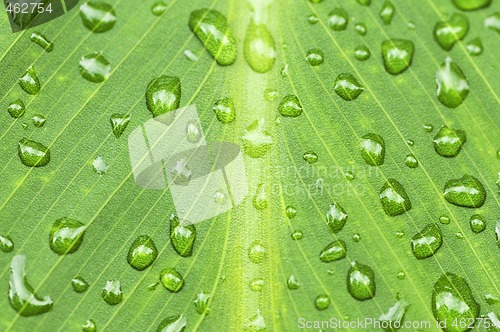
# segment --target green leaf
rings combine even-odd
[[[470,317],[499,311],[492,298],[500,296],[499,199],[497,181],[500,170],[499,37],[492,27],[499,4],[476,1],[478,10],[464,11],[455,6],[464,1],[393,1],[394,15],[388,25],[380,16],[382,1],[250,0],[246,2],[225,0],[167,1],[162,15],[154,1],[114,1],[104,8],[117,19],[104,28],[94,20],[84,23],[78,8],[35,29],[54,46],[50,53],[31,39],[33,28],[13,34],[6,15],[0,25],[0,110],[0,234],[2,241],[0,260],[0,330],[77,331],[90,320],[98,330],[153,331],[169,326],[203,331],[242,330],[294,331],[303,324],[332,318],[350,320],[370,318],[388,321],[429,321],[430,326],[421,330],[436,330],[433,307],[451,292],[457,303],[478,303]],[[170,216],[192,212],[175,210],[177,192],[137,185],[129,151],[133,131],[151,120],[162,124],[177,106],[196,105],[200,125],[189,123],[190,144],[228,142],[240,147],[245,170],[238,173],[214,168],[232,186],[186,191],[197,178],[185,169],[184,198],[191,208],[217,214],[204,195],[212,191],[216,202],[225,211],[192,227],[173,225],[181,238],[172,244]],[[454,46],[447,52],[433,38],[434,25],[456,12],[466,16],[470,27],[463,39],[453,37]],[[61,255],[52,251],[48,239],[55,220],[79,220],[86,232]],[[443,244],[426,251],[425,260],[414,257],[410,241],[428,225],[441,220],[449,220],[440,226]],[[139,271],[130,266],[126,257],[135,239],[148,235],[159,253],[151,265]],[[159,92],[175,89],[174,98],[160,113],[149,109],[145,90],[160,76],[180,79]],[[442,126],[466,133],[459,152],[454,158],[437,154],[433,140]],[[386,72],[390,59],[381,53],[386,40],[404,40],[413,43],[411,60],[399,53],[400,68]],[[25,255],[26,280],[16,284],[29,292],[11,306],[8,296],[12,262],[20,262]],[[104,79],[90,81],[79,75],[82,57],[94,55],[106,60]],[[367,134],[380,136],[385,147],[382,162],[367,162],[359,147]],[[485,204],[456,204],[468,199],[460,190],[465,173],[481,184]],[[394,201],[390,213],[385,213],[379,194],[390,178],[388,187],[412,204]],[[22,89],[18,80],[32,67],[41,87],[33,96]],[[234,120],[221,122],[213,106],[230,97]],[[345,259],[321,259],[321,252],[333,243],[344,243]],[[327,215],[332,205],[342,208],[342,225],[331,231]],[[346,14],[345,29],[332,29],[331,10],[341,7]],[[37,311],[33,306],[21,307],[34,293],[39,301],[46,300],[45,313],[24,317]],[[200,24],[189,24],[191,16],[217,26],[224,35],[202,32]],[[164,271],[176,271],[183,283],[165,289]],[[473,56],[467,52],[467,43],[480,36],[484,52]],[[475,234],[469,223],[474,214],[485,220],[486,230]],[[9,104],[21,100],[26,110],[15,119],[8,112]],[[78,276],[90,286],[79,294],[74,290],[71,281]],[[364,45],[372,56],[358,62],[354,51]],[[18,153],[19,141],[31,149],[24,165]],[[443,193],[449,180],[456,195],[448,202]],[[243,190],[246,183],[248,195],[243,201],[227,198]],[[116,136],[116,115],[129,121]],[[46,118],[43,128],[32,125],[33,116]],[[442,306],[438,318],[458,317]],[[311,50],[322,57],[322,62],[306,60]],[[256,49],[251,40],[264,43],[265,50]],[[451,91],[437,91],[436,76],[439,70],[440,87]],[[404,163],[407,155],[415,159],[410,168]],[[352,292],[358,292],[358,300],[348,291],[348,274]],[[227,22],[218,15],[207,16],[208,10],[216,10]],[[86,73],[97,69],[87,61]],[[187,228],[197,236],[183,236]],[[437,287],[441,297],[433,302]],[[168,146],[183,147],[175,141]]]

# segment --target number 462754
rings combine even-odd
[[[35,13],[42,14],[42,13],[47,12],[52,13],[51,3],[45,5],[42,3],[13,3],[9,2],[6,8],[7,13],[11,13],[18,14],[18,13],[25,14],[31,14]]]

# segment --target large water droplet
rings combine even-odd
[[[483,186],[479,180],[471,175],[465,174],[462,178],[456,179],[452,179],[446,182],[443,193],[446,200],[450,203],[455,205],[464,207],[477,208],[481,207],[486,199],[486,192]]]
[[[480,309],[480,305],[476,301],[468,284],[464,279],[452,273],[445,273],[438,279],[433,288],[432,299],[432,308],[433,314],[437,321],[442,323],[446,321],[447,327],[445,331],[460,332],[469,330],[468,324],[462,325],[457,324],[453,325],[449,323],[455,321],[474,322],[479,315]]]
[[[467,50],[470,55],[475,56],[481,55],[483,51],[483,45],[481,39],[478,37],[468,42],[466,45]]]
[[[334,241],[328,245],[321,251],[320,256],[320,260],[327,263],[330,262],[344,258],[346,255],[346,245],[344,241],[340,240],[335,240],[337,241]]]
[[[181,97],[181,83],[179,78],[170,76],[163,75],[152,80],[148,86],[145,94],[147,107],[154,117],[173,111],[179,108]]]
[[[236,114],[236,113],[233,100],[230,98],[227,98],[216,101],[212,109],[216,116],[219,121],[224,124],[228,124],[234,121]]]
[[[192,224],[182,225],[180,222],[178,217],[173,214],[170,218],[170,237],[172,245],[178,254],[183,257],[187,257],[192,255],[192,253],[197,233],[195,226]]]
[[[369,266],[353,261],[347,275],[347,288],[352,297],[360,301],[368,300],[374,297],[376,291],[375,276],[373,270]]]
[[[18,99],[13,102],[9,104],[8,108],[8,112],[12,118],[19,118],[23,116],[25,112],[25,106],[24,102],[20,99]]]
[[[482,215],[478,214],[475,214],[470,217],[470,224],[471,230],[475,233],[480,233],[485,230],[486,226],[486,220]]]
[[[91,31],[96,33],[100,33],[108,31],[113,28],[116,22],[116,16],[115,12],[110,4],[103,2],[92,1],[88,1],[88,2],[80,6],[80,15],[83,23],[85,27]]]
[[[20,77],[18,81],[20,86],[23,90],[29,94],[34,95],[35,95],[40,91],[41,87],[40,82],[36,74],[33,66],[30,66],[25,72],[22,77]]]
[[[351,101],[357,98],[361,94],[364,89],[353,75],[344,73],[337,76],[334,86],[334,91],[342,98],[347,101]]]
[[[384,326],[384,330],[387,332],[394,332],[398,330],[402,325],[403,319],[407,309],[409,305],[409,303],[402,299],[398,299],[394,305],[389,308],[387,312],[381,315],[378,320],[383,324],[380,325]]]
[[[500,33],[500,12],[496,12],[486,17],[486,19],[484,21],[484,26],[497,32],[498,33]]]
[[[158,251],[153,241],[149,236],[145,235],[141,235],[135,239],[128,251],[127,260],[130,265],[135,269],[141,271],[145,269],[151,265],[158,255]]]
[[[435,26],[433,32],[434,37],[436,41],[443,49],[447,51],[451,50],[456,42],[463,39],[467,33],[469,28],[469,23],[467,17],[461,14],[453,14],[448,21],[439,21]]]
[[[451,58],[447,57],[444,63],[439,68],[436,74],[437,94],[438,100],[444,105],[450,108],[455,108],[462,104],[469,92],[469,84],[464,74],[458,65],[453,62]]]
[[[193,303],[194,303],[196,310],[198,314],[202,314],[207,311],[208,307],[208,302],[210,298],[210,294],[203,292],[199,292],[201,293],[198,293],[196,298]]]
[[[174,293],[178,292],[183,288],[184,284],[184,280],[181,274],[174,268],[169,268],[162,270],[160,273],[160,280],[165,288],[171,292],[175,292]]]
[[[389,25],[391,22],[395,13],[395,8],[393,4],[389,1],[385,1],[381,10],[379,14],[381,18],[385,25]]]
[[[407,69],[411,65],[415,49],[414,45],[411,41],[403,39],[390,39],[384,41],[381,46],[383,59],[385,68],[387,72],[393,75],[397,75],[401,73]]]
[[[71,284],[73,289],[76,293],[82,293],[86,291],[89,287],[89,285],[82,277],[78,276],[71,280]]]
[[[272,69],[276,58],[276,48],[274,39],[265,24],[255,24],[253,20],[251,20],[248,26],[244,43],[244,52],[245,58],[250,67],[256,72],[261,73],[265,73]]]
[[[371,54],[369,50],[366,46],[357,46],[354,51],[354,56],[357,60],[361,61],[365,61],[369,59]]]
[[[168,317],[163,320],[162,320],[157,329],[157,332],[182,332],[185,330],[187,323],[187,318],[182,313],[181,315],[173,316]]]
[[[51,52],[53,49],[53,44],[42,34],[38,32],[33,32],[31,35],[31,41],[37,44],[43,48],[46,52]]]
[[[327,225],[332,233],[338,233],[343,228],[347,221],[348,216],[344,209],[337,203],[332,203],[326,213],[326,221]]]
[[[384,139],[380,136],[374,133],[369,133],[362,136],[360,144],[360,149],[361,155],[367,164],[374,166],[378,166],[384,163],[386,149]]]
[[[267,254],[266,249],[261,245],[259,241],[254,241],[251,245],[248,250],[248,256],[250,260],[251,261],[256,264],[258,264],[262,262],[265,258]]]
[[[346,12],[343,8],[334,8],[329,14],[328,22],[328,26],[333,30],[336,31],[340,31],[345,30],[348,24],[348,16]]]
[[[297,117],[301,115],[303,111],[302,105],[301,104],[297,96],[293,95],[288,95],[283,98],[278,108],[279,113],[284,116],[289,117]]]
[[[406,212],[410,210],[412,206],[410,199],[401,183],[394,179],[388,179],[380,191],[379,196],[382,206],[386,214],[390,216],[396,216]]]
[[[257,187],[256,192],[252,200],[253,205],[256,209],[260,210],[264,210],[268,205],[268,199],[264,184],[260,183]]]
[[[77,251],[83,241],[83,238],[86,228],[84,224],[76,220],[65,217],[55,221],[51,229],[49,239],[49,243],[51,250],[60,255],[66,254],[73,253]]]
[[[325,294],[319,294],[315,299],[315,303],[314,301],[315,307],[319,310],[324,310],[328,308],[330,304],[330,298]]]
[[[312,66],[317,66],[321,65],[324,61],[324,54],[321,50],[317,48],[312,48],[314,49],[309,50],[306,55],[306,61]]]
[[[192,12],[189,19],[189,26],[191,30],[199,39],[208,51],[214,58],[219,65],[230,65],[235,62],[237,55],[237,50],[236,43],[228,24],[226,17],[218,11],[209,9],[200,9]]]
[[[18,155],[21,161],[25,166],[34,167],[41,167],[47,165],[50,161],[50,152],[49,148],[38,142],[25,138],[18,142]]]
[[[425,258],[430,257],[436,253],[441,246],[443,241],[442,236],[442,232],[437,224],[431,223],[424,227],[421,231],[414,235],[411,241],[411,247],[414,255],[417,259],[421,259]]]
[[[11,237],[7,235],[4,236],[0,235],[0,250],[5,253],[12,252],[14,248],[14,243]]]
[[[125,114],[113,113],[110,118],[110,122],[112,127],[112,131],[115,137],[117,138],[121,137],[121,136],[126,129],[131,119],[131,115],[129,114]]]
[[[80,67],[80,73],[82,77],[91,82],[98,83],[103,82],[108,79],[111,73],[111,64],[106,60],[102,54],[98,52],[91,53],[93,54],[86,55],[81,58],[79,63]]]
[[[22,316],[33,316],[45,313],[51,310],[53,306],[53,302],[49,296],[41,297],[34,293],[34,288],[28,283],[25,270],[26,260],[26,256],[22,255],[17,255],[13,257],[10,270],[10,276],[8,296],[11,307]]]
[[[96,325],[94,321],[89,319],[89,320],[86,321],[85,324],[82,325],[82,332],[96,332],[97,330],[97,329]]]
[[[260,119],[255,121],[246,128],[242,139],[244,150],[246,154],[253,158],[259,158],[265,155],[271,148],[273,142],[272,138],[268,133],[268,132],[265,128],[265,124],[264,119]]]
[[[466,140],[466,133],[462,130],[454,130],[447,127],[443,126],[440,130],[435,136],[433,141],[436,152],[440,155],[444,157],[453,157],[457,156]]]
[[[458,8],[465,11],[475,10],[488,7],[491,4],[492,0],[452,0],[453,4]]]

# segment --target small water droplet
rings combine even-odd
[[[290,205],[286,207],[286,214],[289,219],[293,219],[296,216],[297,212],[296,208],[294,206]]]
[[[46,121],[46,119],[43,115],[37,114],[33,116],[32,121],[34,126],[38,128],[43,127]]]
[[[89,319],[82,325],[82,332],[96,332],[97,330],[97,329],[96,325],[94,321]]]
[[[21,125],[24,130],[26,130],[28,128],[28,124],[24,122],[21,124]]]
[[[439,217],[439,220],[441,224],[449,224],[450,222],[450,218],[448,216],[444,215],[443,215]]]
[[[252,291],[262,291],[262,290],[264,287],[265,283],[263,278],[258,277],[251,280],[249,286]]]
[[[182,257],[186,257],[191,256],[197,234],[196,227],[192,224],[182,225],[180,222],[178,217],[174,215],[171,215],[170,220],[170,238],[172,245],[177,253]]]
[[[382,206],[386,214],[390,216],[396,216],[404,213],[410,210],[412,206],[410,199],[401,183],[394,179],[388,179],[380,191],[379,196]]]
[[[253,198],[252,202],[254,207],[258,210],[264,210],[268,205],[268,199],[264,184],[259,184],[257,187],[256,192]]]
[[[405,279],[405,275],[406,276],[404,272],[403,271],[399,271],[401,272],[398,272],[397,277],[400,281],[401,280]]]
[[[424,124],[423,127],[424,131],[429,132],[429,133],[433,131],[434,128],[432,124]]]
[[[97,156],[92,163],[92,167],[95,172],[99,175],[103,175],[104,174],[108,171],[109,167],[101,156]]]
[[[187,186],[189,183],[191,179],[193,173],[188,165],[186,160],[185,159],[181,159],[176,161],[175,162],[171,169],[170,173],[174,183],[177,185],[183,186]]]
[[[160,272],[160,280],[165,288],[171,292],[176,293],[180,291],[183,288],[184,284],[184,280],[181,274],[174,268],[166,268]]]
[[[168,5],[161,1],[154,3],[151,8],[151,12],[156,16],[160,16],[164,14],[166,11],[168,7],[166,6]]]
[[[357,60],[361,61],[365,61],[369,59],[371,54],[368,48],[367,47],[362,45],[363,46],[357,46],[354,51],[354,56]]]
[[[77,251],[83,241],[83,239],[86,228],[84,224],[76,220],[65,217],[59,219],[55,221],[51,228],[50,233],[49,240],[49,244],[52,251],[60,255],[73,253]]]
[[[261,309],[259,309],[256,314],[250,317],[248,321],[244,326],[244,331],[247,332],[262,332],[266,330],[267,328],[264,318],[260,310]]]
[[[359,35],[364,36],[367,34],[367,29],[365,24],[363,23],[358,23],[356,24],[355,25],[355,30]]]
[[[470,217],[470,224],[471,230],[475,233],[480,233],[485,230],[486,226],[486,221],[484,217],[482,215],[478,214],[475,214]]]
[[[168,317],[161,321],[157,329],[158,332],[182,332],[185,330],[187,323],[187,318],[182,313],[181,315],[173,316]]]
[[[5,253],[12,252],[14,248],[14,243],[11,237],[7,235],[4,236],[0,235],[0,250]]]
[[[202,136],[202,131],[199,123],[195,120],[192,120],[187,123],[186,128],[186,137],[188,142],[193,144],[197,143],[201,140]]]
[[[291,236],[293,240],[301,240],[303,236],[303,232],[300,230],[294,230]]]
[[[320,49],[316,48],[312,49],[310,49],[307,53],[306,57],[306,61],[312,66],[317,66],[321,65],[324,61],[324,54]]]
[[[414,22],[413,21],[409,21],[407,24],[408,29],[411,30],[415,30],[416,26]]]
[[[394,332],[399,329],[399,327],[404,325],[402,323],[406,312],[409,305],[409,303],[402,299],[398,299],[394,305],[389,308],[387,312],[381,315],[378,319],[381,323],[382,326],[386,326],[388,327],[383,329],[388,332]]]
[[[279,95],[278,90],[276,89],[271,88],[267,88],[264,93],[264,97],[269,101],[274,101],[278,99]]]
[[[177,77],[163,75],[152,80],[148,86],[145,94],[147,107],[154,117],[160,116],[160,115],[171,112],[179,108],[181,96],[181,83],[179,78]]]
[[[441,21],[437,22],[434,28],[433,33],[434,38],[439,45],[445,50],[450,51],[456,42],[463,39],[467,33],[469,28],[469,23],[467,17],[461,14],[456,13],[452,15],[448,21]]]
[[[207,311],[208,307],[208,302],[210,298],[210,294],[203,292],[199,292],[201,293],[198,293],[196,298],[193,303],[194,303],[196,310],[198,314],[202,314]]]
[[[8,112],[12,118],[19,118],[23,116],[25,112],[25,106],[24,102],[20,99],[18,99],[13,102],[9,104],[8,108]]]
[[[281,76],[283,77],[287,77],[288,75],[288,68],[289,68],[288,64],[285,64],[282,68],[280,72]]]
[[[358,242],[362,241],[361,240],[361,237],[359,233],[354,233],[352,236],[352,240],[357,243]]]
[[[326,221],[327,225],[332,233],[336,233],[340,232],[347,222],[348,216],[344,209],[338,204],[334,202],[329,207],[326,213]]]
[[[334,91],[342,98],[347,101],[351,101],[357,98],[361,94],[364,89],[353,75],[344,73],[337,76],[334,86]]]
[[[198,56],[192,51],[190,50],[186,50],[183,52],[185,56],[188,60],[192,62],[196,62],[198,60]]]
[[[46,52],[51,52],[53,49],[53,44],[42,34],[38,32],[33,32],[31,35],[31,41],[37,44],[43,48]]]
[[[265,73],[271,70],[276,59],[276,48],[274,39],[265,24],[257,24],[252,20],[250,20],[247,30],[244,42],[244,53],[246,61],[253,70],[258,73]]]
[[[495,234],[497,245],[500,249],[500,221],[497,221],[495,227]]]
[[[345,30],[348,24],[348,16],[346,12],[343,8],[334,8],[329,14],[328,22],[327,23],[330,28],[331,29],[335,31],[340,31]]]
[[[189,26],[191,30],[199,39],[218,64],[224,66],[233,64],[235,62],[237,55],[237,51],[236,42],[229,27],[226,17],[218,11],[209,9],[200,9],[192,12],[189,19]]]
[[[287,280],[287,285],[288,289],[292,290],[296,290],[296,289],[300,288],[300,284],[297,279],[295,275],[290,275],[290,276]]]
[[[106,60],[102,54],[98,52],[94,52],[94,53],[86,55],[81,58],[79,63],[80,67],[80,73],[82,77],[91,82],[95,83],[99,83],[103,82],[108,79],[111,73],[111,64]]]
[[[303,155],[303,159],[310,164],[317,162],[318,158],[317,154],[313,151],[306,151]]]
[[[352,297],[357,300],[362,301],[370,299],[374,297],[376,291],[375,276],[373,270],[368,266],[355,261],[353,261],[347,275],[347,286],[348,290]]]
[[[414,45],[411,41],[403,39],[390,39],[384,41],[381,46],[383,59],[384,61],[384,66],[387,72],[393,75],[397,75],[401,73],[407,69],[411,65],[415,49]]]
[[[35,70],[33,66],[30,66],[25,72],[22,77],[20,77],[18,81],[20,86],[23,90],[29,94],[34,95],[35,95],[40,91],[41,87],[40,82],[36,74]]]
[[[454,130],[447,127],[444,125],[436,135],[433,140],[435,151],[440,155],[444,157],[453,157],[457,156],[466,141],[466,133],[462,130]]]
[[[110,120],[111,125],[113,134],[117,138],[121,137],[121,136],[126,129],[131,119],[131,115],[129,114],[123,114],[115,113],[111,115]]]
[[[24,138],[18,144],[18,155],[21,161],[25,166],[32,167],[41,167],[47,165],[50,161],[50,152],[49,148],[38,142]]]
[[[349,181],[353,181],[355,178],[355,174],[351,171],[347,171],[344,175],[347,180]]]
[[[464,239],[464,237],[463,233],[459,232],[456,233],[456,238],[459,239]]]
[[[481,39],[478,37],[468,42],[466,45],[467,50],[470,55],[475,56],[481,55],[483,51],[483,45]]]
[[[216,101],[212,108],[212,109],[216,116],[219,121],[224,124],[228,124],[234,121],[235,117],[236,117],[236,113],[233,100],[230,98],[227,98]]]
[[[410,139],[407,139],[406,142],[407,145],[410,146],[414,146],[414,141]]]
[[[386,149],[384,140],[381,136],[374,133],[369,133],[362,136],[360,146],[361,155],[366,163],[372,166],[378,166],[384,163]]]
[[[410,154],[406,156],[405,161],[406,166],[410,168],[414,168],[418,167],[418,161],[415,156],[416,155]]]
[[[403,231],[397,231],[395,234],[397,237],[401,239],[402,238],[405,236],[405,232]]]
[[[244,134],[242,138],[244,150],[246,154],[253,158],[259,158],[265,155],[271,148],[273,141],[271,136],[270,136],[265,128],[265,123],[264,119],[260,119],[255,121],[246,128]]]
[[[442,236],[442,232],[437,224],[431,223],[424,227],[421,231],[414,235],[411,241],[411,247],[414,255],[417,259],[421,259],[430,257],[434,255],[438,250],[441,246],[443,242]]]
[[[330,300],[328,296],[324,294],[320,294],[322,295],[318,295],[315,299],[315,307],[319,310],[324,310],[328,308],[330,304]]]
[[[89,287],[89,285],[82,277],[78,276],[76,277],[75,277],[71,280],[71,284],[73,289],[76,293],[82,293],[86,291]]]
[[[313,25],[319,22],[319,21],[318,17],[314,14],[312,14],[308,16],[308,20],[307,18],[309,24]]]
[[[370,6],[371,2],[371,0],[357,0],[358,3],[363,6]]]
[[[320,259],[321,261],[326,263],[338,260],[344,258],[346,255],[346,245],[344,241],[340,240],[337,240],[332,242],[323,249],[320,253]]]
[[[154,261],[158,255],[158,251],[153,241],[149,236],[145,235],[141,235],[134,240],[129,249],[127,256],[127,260],[130,265],[135,269],[141,271],[145,269],[151,265]]]
[[[98,1],[89,1],[80,6],[80,15],[83,23],[85,27],[91,31],[96,33],[100,33],[105,32],[111,30],[114,26],[116,22],[116,15],[112,5],[104,2]]]
[[[500,12],[496,12],[486,17],[486,19],[484,21],[484,26],[497,32],[498,33],[500,33]]]
[[[393,17],[395,13],[395,8],[393,4],[389,1],[385,1],[379,15],[385,25],[389,25],[392,21]]]
[[[500,296],[499,296],[492,294],[485,294],[484,297],[487,303],[491,305],[497,304],[500,303]]]
[[[259,241],[254,241],[251,245],[248,250],[248,256],[250,260],[251,261],[256,264],[258,264],[262,262],[265,258],[267,254],[266,249],[261,245]]]
[[[225,193],[222,189],[218,189],[214,194],[214,201],[218,204],[222,204],[226,203],[227,199],[227,197]]]
[[[458,65],[454,63],[450,57],[447,57],[444,63],[439,68],[436,74],[437,94],[438,100],[444,105],[450,108],[455,108],[462,104],[469,92],[469,84],[464,74]]]
[[[455,205],[464,207],[477,208],[481,207],[486,199],[486,192],[483,186],[479,180],[471,175],[465,174],[462,178],[456,179],[452,179],[446,182],[443,193],[446,200],[450,203]]]
[[[279,113],[283,116],[290,117],[297,117],[301,115],[303,110],[302,106],[297,96],[293,95],[288,95],[283,98],[278,108]]]
[[[452,0],[453,4],[458,8],[462,10],[467,11],[475,10],[488,7],[491,4],[492,0]]]

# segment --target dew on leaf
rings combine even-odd
[[[175,161],[170,171],[170,174],[173,180],[173,181],[176,185],[187,186],[191,180],[193,172],[192,171],[187,163],[186,159],[181,159],[176,161]]]
[[[330,304],[330,299],[327,295],[323,294],[319,294],[315,299],[315,302],[314,302],[316,309],[320,310],[324,310],[328,308]]]
[[[326,223],[331,232],[335,234],[336,233],[340,232],[346,223],[348,218],[348,216],[344,209],[337,203],[331,203],[326,213]]]
[[[265,73],[271,70],[276,59],[276,48],[275,41],[273,37],[265,24],[255,24],[253,20],[251,20],[248,26],[244,42],[244,55],[247,62],[254,71],[258,73]]]
[[[467,139],[466,134],[463,130],[454,130],[447,127],[444,125],[436,135],[433,140],[435,151],[440,155],[444,157],[453,157],[457,156]]]
[[[198,60],[198,56],[192,51],[190,50],[186,50],[183,52],[185,57],[190,61],[192,62],[196,62]]]
[[[451,58],[447,57],[444,63],[441,65],[436,73],[437,95],[438,100],[444,105],[450,108],[455,108],[462,104],[469,92],[469,84],[464,74],[458,65],[453,62]]]
[[[212,110],[215,114],[218,120],[219,121],[224,124],[228,124],[234,121],[234,120],[236,116],[236,111],[235,109],[233,100],[230,98],[225,98],[215,102],[212,108]]]
[[[412,154],[410,154],[406,156],[405,161],[406,166],[410,168],[414,168],[418,167],[418,161],[414,155]]]
[[[303,232],[300,230],[295,230],[293,231],[291,236],[293,240],[298,240],[302,239],[303,235]]]
[[[278,99],[279,95],[278,90],[270,88],[267,88],[264,92],[264,96],[266,100],[270,101],[274,101]]]
[[[166,3],[160,1],[155,3],[154,3],[151,8],[151,12],[156,16],[160,16],[164,14],[168,8]]]
[[[371,267],[368,266],[355,261],[353,261],[347,275],[347,288],[352,297],[357,300],[362,301],[370,299],[374,297],[376,292],[375,275]]]
[[[163,75],[152,80],[149,84],[146,90],[145,95],[147,107],[154,117],[157,117],[163,114],[171,112],[179,108],[181,97],[181,83],[179,78],[177,77]]]
[[[258,277],[253,279],[252,279],[249,284],[250,289],[253,291],[262,291],[262,290],[264,287],[265,283],[263,278]]]
[[[287,280],[287,285],[288,289],[292,290],[296,290],[296,289],[300,288],[300,284],[297,279],[295,275],[291,274]]]
[[[96,1],[89,1],[80,6],[80,15],[83,23],[85,27],[91,31],[96,33],[100,33],[105,32],[111,30],[114,26],[117,20],[115,12],[112,6],[106,2]]]
[[[385,25],[389,25],[392,21],[393,17],[395,13],[395,8],[392,2],[386,0],[383,5],[381,10],[379,13],[379,15]]]
[[[283,116],[290,117],[297,117],[301,115],[303,111],[302,105],[301,104],[297,96],[293,95],[288,95],[283,98],[278,108],[279,113]]]
[[[248,332],[261,332],[266,331],[267,327],[264,317],[259,309],[256,314],[250,317],[246,323],[245,323],[243,331]]]
[[[357,243],[357,242],[361,241],[361,237],[359,233],[354,233],[352,236],[352,240]]]
[[[324,61],[324,54],[320,49],[316,48],[309,50],[306,55],[306,61],[312,66],[317,66],[321,65]]]
[[[210,298],[210,294],[203,292],[201,292],[197,294],[196,298],[193,302],[195,306],[196,310],[196,311],[198,314],[202,314],[207,311],[208,307],[208,302]]]
[[[354,27],[356,32],[360,35],[363,36],[365,36],[367,33],[367,29],[365,24],[363,23],[356,23]]]
[[[367,47],[362,45],[363,46],[359,46],[355,47],[354,53],[354,57],[358,60],[361,61],[365,61],[369,59],[371,54],[368,48]]]
[[[248,250],[248,256],[250,260],[251,261],[256,264],[258,264],[262,262],[265,258],[267,254],[266,249],[261,245],[259,241],[254,241],[250,246]]]
[[[320,259],[321,261],[326,263],[338,260],[344,258],[346,255],[346,245],[344,241],[340,240],[336,240],[326,246],[320,253]]]
[[[271,148],[273,141],[272,137],[269,134],[265,127],[265,123],[264,119],[259,119],[250,124],[246,129],[242,137],[243,145],[244,150],[246,154],[253,158],[259,158],[265,155]]]
[[[83,324],[82,325],[82,332],[96,332],[97,330],[97,328],[95,323],[93,320],[89,319]]]
[[[458,8],[462,10],[467,11],[475,10],[488,7],[491,4],[492,0],[452,0],[453,4]]]
[[[307,151],[303,154],[303,158],[307,163],[312,164],[318,161],[318,155],[313,151]]]
[[[121,137],[121,136],[126,129],[131,119],[131,114],[127,114],[113,113],[110,118],[110,122],[114,136],[117,138]]]
[[[171,215],[170,220],[170,240],[175,250],[180,256],[184,257],[188,257],[192,255],[192,253],[197,234],[196,227],[192,224],[182,225],[179,219],[176,215]]]
[[[424,124],[423,127],[424,131],[429,132],[429,133],[433,131],[434,129],[433,125],[431,124]]]
[[[353,181],[355,178],[355,174],[351,171],[347,171],[344,175],[347,180],[349,181]]]
[[[463,40],[467,33],[469,29],[469,23],[467,17],[461,14],[456,13],[452,15],[448,21],[441,21],[437,22],[434,28],[433,33],[434,38],[441,48],[447,51],[451,50],[455,43],[460,40]]]
[[[450,222],[450,218],[448,216],[444,215],[443,215],[439,217],[439,220],[441,224],[449,224]]]
[[[412,206],[410,199],[401,183],[394,179],[388,179],[380,191],[379,196],[382,206],[386,214],[390,216],[396,216],[404,213],[410,210]]]
[[[362,136],[360,144],[360,151],[362,157],[366,163],[372,166],[378,166],[383,164],[384,162],[386,150],[384,139],[381,136],[374,133],[369,133]]]
[[[45,125],[46,119],[45,117],[39,114],[37,114],[33,116],[32,121],[33,125],[38,128],[43,127]]]
[[[193,144],[197,143],[201,140],[202,136],[202,131],[199,122],[196,120],[192,120],[187,123],[186,128],[186,137],[188,142]]]
[[[480,233],[485,230],[486,226],[486,219],[481,215],[479,214],[475,214],[471,216],[469,221],[471,230],[475,233]]]
[[[108,79],[111,73],[111,64],[104,57],[101,53],[96,52],[86,55],[81,58],[79,63],[81,76],[87,80],[94,83],[99,83],[103,82]]]
[[[187,319],[185,315],[181,314],[181,315],[167,317],[161,321],[157,329],[157,332],[183,332],[185,329],[187,325]]]
[[[334,91],[342,98],[347,101],[351,101],[354,100],[365,90],[357,80],[355,77],[350,74],[343,73],[338,75],[335,82],[334,87]]]
[[[93,170],[99,175],[103,175],[104,174],[108,171],[109,167],[101,156],[98,156],[93,160],[92,165]]]
[[[10,103],[7,109],[7,110],[9,114],[12,118],[19,118],[23,116],[25,112],[25,106],[24,102],[20,99],[18,99],[11,103]]]
[[[280,75],[283,77],[287,77],[288,75],[288,66],[289,68],[288,64],[285,64],[280,71]]]
[[[183,288],[184,284],[184,280],[182,275],[174,268],[166,268],[160,272],[160,280],[164,287],[171,292],[176,293],[180,291]]]
[[[14,243],[11,237],[7,235],[0,235],[0,250],[5,253],[8,253],[13,251],[14,247]]]
[[[82,277],[78,276],[76,277],[74,277],[71,281],[71,285],[73,289],[76,293],[82,293],[86,291],[89,287],[89,285]]]
[[[264,184],[260,183],[257,187],[254,197],[253,196],[252,202],[253,206],[258,210],[264,210],[268,205],[268,196],[266,192]]]
[[[384,41],[381,46],[383,60],[384,62],[384,66],[387,72],[393,75],[397,75],[401,73],[407,69],[411,65],[415,49],[414,45],[411,41],[403,39],[390,39]]]
[[[214,194],[213,199],[214,197],[214,202],[218,204],[222,204],[226,203],[227,199],[227,197],[224,190],[220,189],[218,189]]]
[[[309,15],[307,20],[309,24],[313,25],[319,22],[319,21],[318,17],[314,14],[310,14],[312,15]]]
[[[39,167],[46,166],[50,161],[50,150],[46,146],[41,143],[25,138],[18,142],[18,155],[21,161],[25,166],[32,167]]]
[[[500,221],[497,221],[495,227],[495,234],[497,246],[500,248]]]
[[[459,206],[473,208],[477,208],[481,207],[486,199],[486,192],[483,186],[479,180],[471,175],[466,174],[461,178],[448,180],[444,187],[443,194],[446,200],[450,203]]]
[[[499,296],[489,293],[484,295],[484,299],[485,299],[487,303],[491,305],[500,303],[500,296]]]
[[[498,33],[500,33],[500,12],[496,12],[486,17],[486,19],[484,21],[484,25],[485,27],[495,31]]]
[[[290,205],[286,207],[286,211],[285,211],[288,218],[288,219],[292,219],[296,216],[297,212],[296,208],[294,206]]]
[[[378,319],[381,323],[382,326],[384,326],[384,330],[388,332],[393,332],[398,331],[399,327],[403,326],[402,321],[403,323],[404,316],[409,306],[409,303],[403,299],[398,299],[387,311],[381,315]]]
[[[51,52],[53,49],[53,44],[42,34],[38,32],[33,32],[30,37],[31,41],[37,44],[43,48],[46,52]]]
[[[149,236],[145,235],[141,235],[134,240],[129,249],[127,256],[127,260],[130,265],[136,270],[141,271],[145,269],[151,265],[157,257],[158,253],[156,246],[153,241]]]
[[[348,16],[346,12],[343,8],[334,8],[329,14],[328,21],[327,23],[329,28],[335,31],[340,31],[345,30],[348,24]]]
[[[73,253],[77,251],[82,243],[85,234],[86,226],[79,221],[65,217],[59,219],[54,222],[51,228],[49,238],[49,244],[52,251],[60,255]]]
[[[370,6],[371,2],[371,0],[357,0],[358,3],[363,6]]]
[[[474,39],[469,41],[466,45],[466,48],[469,54],[473,56],[477,56],[482,54],[483,50],[483,45],[481,39],[478,37]]]
[[[400,281],[401,280],[405,279],[405,275],[406,276],[404,272],[403,271],[399,271],[401,272],[398,272],[397,277]]]
[[[425,226],[421,231],[414,235],[411,241],[411,248],[414,255],[417,259],[421,259],[430,257],[434,255],[438,250],[441,246],[443,242],[443,236],[441,230],[437,224],[432,223]]]
[[[38,77],[33,66],[30,66],[25,72],[19,79],[18,82],[21,88],[26,92],[31,95],[37,95],[41,88],[41,85]]]

